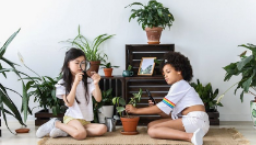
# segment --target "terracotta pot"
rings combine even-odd
[[[140,117],[138,116],[130,116],[130,118],[126,117],[121,117],[122,124],[124,132],[137,132],[137,127]]]
[[[149,28],[151,27],[146,27],[145,30],[147,35],[148,43],[149,44],[158,44],[160,43],[160,39],[163,28],[161,27],[155,27]]]
[[[95,71],[97,73],[98,73],[99,65],[100,65],[100,61],[90,61],[90,67],[88,71],[87,70],[87,75],[90,76],[94,75],[90,72]]]
[[[113,68],[105,68],[103,69],[106,77],[111,77],[112,75]]]

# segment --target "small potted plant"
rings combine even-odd
[[[130,64],[127,69],[128,70],[124,70],[122,74],[123,77],[126,77],[133,76],[132,66]]]
[[[127,113],[126,113],[127,115],[126,116],[122,116],[122,113],[125,109],[126,101],[121,97],[114,97],[112,100],[113,104],[116,105],[117,112],[118,112],[121,117],[121,121],[123,126],[123,131],[120,132],[123,134],[136,134],[138,133],[136,129],[139,121],[140,116],[131,116]],[[138,93],[133,93],[133,96],[128,103],[129,104],[131,104],[135,107],[138,102],[140,102],[142,93],[142,89],[140,89]]]
[[[97,114],[98,118],[99,119],[94,119],[95,123],[105,123],[105,117],[113,118],[111,117],[113,117],[114,109],[114,105],[112,103],[113,96],[112,95],[112,88],[109,89],[105,91],[102,91],[102,98],[101,102],[99,102],[93,101],[95,102],[94,104],[95,118]]]
[[[233,87],[237,85],[237,86],[234,92],[236,95],[236,93],[238,89],[242,89],[242,91],[240,95],[240,99],[242,103],[243,102],[243,98],[245,93],[248,93],[254,96],[254,100],[251,100],[250,102],[251,114],[253,121],[254,127],[256,130],[256,92],[255,94],[256,86],[256,45],[247,43],[249,44],[243,44],[238,46],[246,48],[252,51],[252,54],[248,56],[246,54],[247,51],[245,51],[241,54],[239,55],[240,59],[241,60],[233,63],[231,63],[224,67],[225,72],[226,70],[226,74],[224,80],[224,81],[228,81],[232,76],[241,76],[241,79],[236,83],[229,88],[218,98],[218,103],[224,97],[226,92],[227,92]]]
[[[63,42],[67,42],[73,44],[71,45],[79,48],[85,52],[86,58],[90,63],[90,67],[88,71],[87,72],[88,75],[91,76],[91,72],[94,71],[95,71],[98,73],[100,62],[105,62],[105,60],[107,57],[108,56],[104,53],[101,53],[99,50],[100,43],[101,44],[114,36],[114,34],[110,35],[106,34],[102,34],[96,37],[90,45],[90,43],[86,37],[81,34],[80,29],[80,24],[78,27],[78,35],[73,39],[69,39],[65,41],[60,41]]]
[[[113,68],[119,68],[119,66],[112,66],[110,62],[109,62],[105,64],[101,64],[99,65],[105,66],[103,70],[104,70],[104,73],[106,77],[112,77],[112,74]]]
[[[159,44],[162,30],[167,26],[168,26],[170,30],[170,26],[171,27],[174,20],[174,18],[172,14],[170,13],[168,8],[164,7],[162,3],[158,2],[155,0],[150,0],[148,3],[148,5],[143,5],[142,3],[138,2],[134,2],[131,4],[125,7],[125,8],[130,7],[136,5],[143,6],[139,9],[132,9],[131,11],[132,13],[129,19],[129,23],[131,20],[132,19],[137,18],[137,22],[140,24],[142,24],[142,29],[145,30],[146,30],[148,40],[148,44]]]

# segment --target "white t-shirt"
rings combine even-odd
[[[88,92],[89,96],[87,99],[88,103],[86,102],[85,93],[85,89],[83,81],[80,81],[77,87],[76,92],[76,97],[80,104],[79,104],[75,101],[74,100],[73,106],[69,107],[66,111],[64,116],[68,116],[79,119],[83,119],[87,121],[91,121],[94,119],[93,108],[92,93],[95,88],[93,81],[91,78],[87,78],[87,83],[89,94]],[[63,84],[64,80],[60,79],[62,80],[57,81],[59,82],[55,85],[56,89],[56,96],[61,99],[63,99],[62,96],[62,95],[66,95],[70,92],[66,92],[66,88],[62,85],[60,84]]]
[[[188,82],[184,80],[180,80],[172,85],[170,88],[168,93],[162,101],[157,104],[158,108],[168,115],[172,112],[172,119],[178,119],[180,114],[185,108],[196,105],[204,105],[201,99],[198,94],[194,89]]]

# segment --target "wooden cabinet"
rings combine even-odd
[[[163,60],[164,54],[169,52],[174,51],[174,44],[162,44],[156,45],[138,44],[132,45],[134,44],[130,44],[125,46],[126,58],[125,63],[126,69],[130,65],[134,66],[133,67],[134,76],[130,77],[115,76],[113,77],[102,77],[102,80],[100,82],[100,87],[104,90],[108,89],[110,86],[114,89],[113,94],[115,96],[121,96],[128,102],[131,97],[133,93],[138,92],[141,87],[143,92],[142,97],[140,103],[137,103],[137,107],[144,107],[148,106],[148,96],[145,90],[148,89],[156,101],[156,102],[160,102],[163,98],[168,92],[170,87],[165,81],[162,75],[161,69],[161,65],[155,65],[154,72],[152,76],[143,76],[137,75],[141,60],[142,57],[156,57],[161,63]],[[150,122],[154,120],[159,119],[160,115],[139,115],[140,119],[139,124],[141,125],[145,125]]]

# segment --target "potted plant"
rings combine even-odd
[[[122,75],[124,77],[134,76],[132,75],[134,74],[132,70],[132,66],[130,65],[129,64],[127,70],[123,70]]]
[[[146,30],[148,40],[148,44],[159,44],[162,30],[167,26],[168,26],[170,30],[170,26],[171,27],[174,20],[174,19],[173,15],[169,12],[168,8],[164,7],[162,3],[158,2],[155,0],[150,0],[148,3],[148,5],[143,5],[142,3],[138,2],[134,2],[131,4],[125,7],[125,8],[130,7],[136,5],[142,6],[142,8],[138,9],[132,9],[131,11],[132,13],[129,19],[129,23],[131,20],[132,19],[137,18],[137,22],[140,24],[142,24],[142,29],[145,30]]]
[[[0,110],[2,115],[2,119],[3,119],[8,130],[12,133],[13,133],[9,127],[7,119],[6,114],[8,114],[14,117],[22,126],[22,128],[16,130],[17,134],[18,133],[30,132],[28,128],[24,128],[26,127],[26,122],[28,113],[32,114],[30,107],[29,109],[28,99],[28,95],[25,90],[26,86],[23,80],[21,82],[23,90],[23,94],[22,95],[13,89],[5,87],[5,85],[0,80]],[[17,64],[16,64],[4,57],[4,55],[9,45],[19,32],[20,30],[19,28],[18,31],[14,32],[3,45],[0,49],[0,74],[2,74],[6,79],[8,73],[11,72],[15,73],[21,79],[21,75],[29,76],[24,73],[16,69]],[[12,92],[16,94],[22,98],[22,103],[21,112],[22,112],[24,116],[22,119],[20,111],[17,108],[10,96],[9,97],[8,91]],[[10,66],[12,68],[3,68],[1,62],[3,62]]]
[[[81,34],[80,29],[80,24],[78,27],[78,35],[73,39],[69,39],[65,41],[60,41],[63,42],[67,42],[73,44],[71,45],[79,48],[84,51],[85,54],[87,59],[90,63],[90,68],[87,72],[88,75],[91,76],[91,71],[95,71],[98,72],[98,69],[101,61],[105,62],[105,58],[107,58],[107,55],[104,53],[100,52],[99,47],[99,45],[106,41],[114,36],[114,34],[110,35],[106,34],[102,34],[96,37],[90,45],[90,43],[86,37]]]
[[[61,74],[59,74],[59,76],[55,78],[52,78],[48,76],[41,76],[37,73],[27,66],[25,65],[23,57],[19,54],[20,59],[21,59],[24,66],[36,75],[38,76],[36,77],[25,77],[20,79],[23,80],[28,80],[26,83],[26,91],[28,95],[28,99],[29,98],[32,96],[34,96],[34,102],[38,102],[40,107],[44,108],[44,110],[49,110],[49,112],[52,112],[54,116],[56,116],[61,113],[64,113],[66,109],[63,100],[57,98],[56,95],[56,90],[55,86],[60,79],[61,78]]]
[[[103,91],[102,92],[102,98],[101,102],[96,102],[94,98],[94,118],[95,116],[94,121],[96,123],[105,123],[105,117],[113,118],[111,117],[113,117],[114,109],[114,105],[112,103],[113,96],[112,95],[112,88],[107,89],[109,90]]]
[[[244,93],[249,93],[255,97],[256,97],[256,92],[255,94],[256,86],[256,45],[247,43],[249,44],[245,44],[239,45],[239,47],[243,47],[252,51],[252,54],[248,56],[246,56],[246,51],[239,55],[240,59],[241,60],[233,63],[231,63],[224,67],[225,72],[226,70],[226,74],[224,80],[224,81],[228,81],[232,76],[241,76],[241,79],[236,83],[229,88],[218,98],[218,103],[225,95],[225,93],[229,91],[232,87],[236,86],[236,88],[234,92],[236,95],[236,93],[238,89],[242,89],[242,91],[240,95],[240,99],[242,103],[243,101]],[[250,102],[250,104],[252,117],[254,125],[254,128],[256,128],[256,118],[255,114],[256,108],[256,98]]]
[[[114,97],[112,100],[113,104],[117,106],[116,109],[119,114],[120,115],[123,128],[123,131],[120,132],[123,134],[136,134],[138,133],[136,129],[139,121],[140,116],[131,116],[127,113],[126,112],[127,116],[122,116],[121,114],[125,109],[126,101],[121,97]],[[133,96],[130,100],[128,104],[132,104],[135,107],[138,102],[140,102],[142,93],[142,89],[140,89],[138,93],[133,93]]]
[[[210,119],[210,125],[219,125],[219,112],[217,110],[217,106],[223,106],[222,103],[218,102],[217,104],[216,96],[217,97],[219,90],[217,89],[214,90],[216,91],[213,91],[211,83],[209,83],[205,86],[203,86],[201,82],[197,78],[197,83],[192,82],[190,85],[194,88],[199,95],[199,96],[202,100],[205,106],[206,113],[207,113]]]
[[[103,68],[105,76],[108,77],[112,77],[112,74],[113,68],[119,68],[119,66],[112,66],[110,62],[109,62],[105,64],[99,64],[106,67]]]

